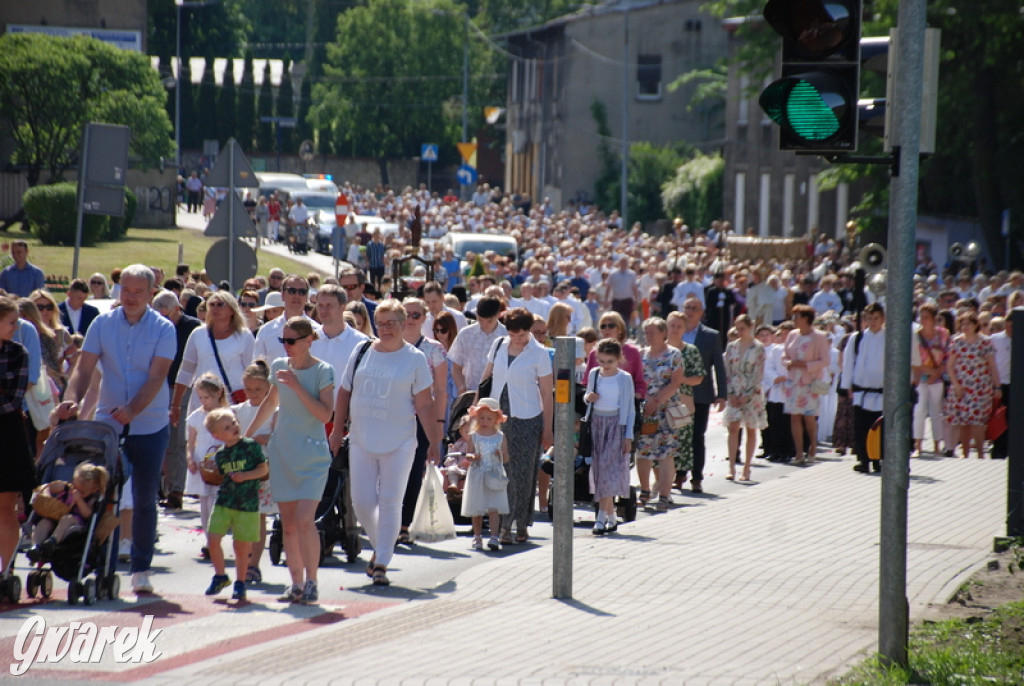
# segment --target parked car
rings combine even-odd
[[[502,234],[458,232],[448,232],[439,240],[443,249],[450,249],[462,264],[463,269],[467,266],[466,261],[466,253],[471,252],[479,255],[491,250],[499,255],[504,256],[512,255],[514,259],[518,262],[518,243],[514,237]]]

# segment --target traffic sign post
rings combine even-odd
[[[428,191],[432,191],[432,164],[438,160],[438,146],[435,144],[423,144],[421,148],[421,159],[428,163]]]
[[[205,235],[215,236],[220,235],[226,236],[228,245],[238,244],[249,248],[243,243],[234,241],[237,234],[259,238],[248,212],[234,190],[238,187],[258,188],[259,183],[249,163],[236,140],[232,138],[228,141],[217,162],[207,179],[207,185],[214,187],[228,187],[227,214],[223,215],[223,207],[219,208],[206,228]],[[227,273],[226,278],[232,289],[237,289],[243,279],[253,276],[255,272],[240,278],[235,269],[236,250],[225,248],[227,263]],[[209,264],[217,243],[207,254],[207,273],[211,274]],[[222,215],[226,217],[226,223],[223,219],[218,220]],[[236,227],[236,222],[242,225]]]
[[[72,278],[77,278],[84,214],[94,214],[121,217],[124,212],[124,187],[128,163],[128,156],[131,133],[130,127],[118,125],[87,123],[83,132],[79,170],[78,199],[76,233],[72,273]]]
[[[477,170],[467,164],[463,164],[456,172],[456,177],[461,186],[467,186],[475,184],[478,178]]]

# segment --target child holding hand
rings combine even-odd
[[[491,551],[499,550],[500,544],[498,536],[500,515],[509,513],[507,490],[508,479],[503,465],[509,461],[508,443],[500,428],[505,419],[497,400],[490,398],[482,398],[469,411],[472,418],[472,429],[467,440],[467,451],[465,457],[469,464],[461,511],[463,517],[471,517],[474,536],[472,549],[482,550],[482,520],[485,513],[489,516],[490,539],[487,546]]]
[[[216,408],[208,412],[204,421],[205,427],[223,446],[214,454],[218,468],[225,477],[218,490],[208,529],[210,556],[216,572],[205,595],[215,595],[229,585],[221,541],[229,529],[233,531],[236,577],[232,598],[238,600],[246,600],[246,580],[252,543],[259,539],[259,496],[260,480],[268,474],[268,466],[261,447],[255,440],[243,437],[237,418],[231,408]]]

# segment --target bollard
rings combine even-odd
[[[576,339],[571,336],[559,336],[555,343],[555,400],[554,423],[554,470],[552,499],[553,513],[553,597],[557,599],[572,599],[574,461],[575,455],[575,407],[574,403]]]

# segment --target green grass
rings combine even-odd
[[[204,268],[206,253],[216,239],[204,236],[201,232],[187,229],[152,229],[130,228],[125,240],[98,244],[91,247],[83,247],[80,252],[78,276],[85,279],[97,271],[109,276],[111,270],[136,263],[162,267],[166,274],[173,276],[178,260],[179,242],[182,246],[183,262],[196,271]],[[28,234],[20,230],[20,226],[16,224],[0,231],[0,245],[19,238],[29,243],[29,261],[42,269],[45,274],[72,277],[74,254],[74,247],[45,246]],[[259,273],[264,275],[275,265],[289,272],[305,274],[311,271],[309,267],[293,260],[275,255],[266,258],[266,253],[259,251]]]
[[[868,660],[836,683],[845,685],[884,686],[910,684],[926,684],[934,686],[1013,685],[1024,683],[1024,601],[1001,606],[985,619],[965,620],[957,619],[925,624],[914,628],[909,645],[909,668],[887,667],[876,657]]]

